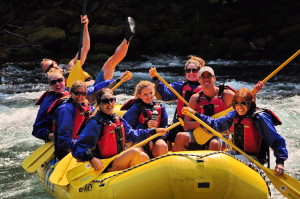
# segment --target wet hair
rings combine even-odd
[[[202,58],[195,56],[191,55],[187,56],[189,57],[189,59],[186,63],[184,69],[185,71],[187,67],[190,63],[194,63],[197,67],[198,69],[202,68],[205,64],[205,62]]]
[[[64,78],[64,77],[61,71],[57,69],[53,68],[51,68],[47,73],[48,79],[50,82],[51,77],[55,76],[59,76],[63,78]]]
[[[85,93],[87,90],[87,86],[84,84],[85,83],[80,80],[75,81],[72,85],[71,90],[70,88],[70,92],[74,92],[78,89],[76,88],[83,87],[85,89]]]
[[[233,103],[237,101],[237,98],[242,98],[244,102],[245,100],[247,103],[247,107],[248,105],[249,110],[251,110],[257,107],[256,106],[256,105],[254,101],[254,98],[251,92],[248,88],[241,88],[236,91],[232,101],[232,106],[233,104]]]
[[[98,91],[96,99],[97,99],[97,106],[98,104],[98,107],[101,102],[102,96],[107,93],[109,93],[113,95],[114,95],[113,91],[109,88],[102,88],[102,89]]]
[[[146,88],[147,87],[151,87],[155,93],[155,84],[149,81],[140,81],[136,86],[135,88],[134,95],[137,100],[138,96],[139,95],[140,95],[142,91],[142,89]]]

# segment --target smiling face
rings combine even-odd
[[[65,81],[63,76],[59,74],[54,74],[49,77],[49,85],[54,92],[60,93],[64,91],[65,89]]]
[[[80,104],[85,102],[86,96],[86,92],[87,92],[85,87],[83,86],[81,86],[76,88],[70,92],[71,94],[72,99],[77,103],[81,103]]]
[[[249,110],[250,106],[248,102],[246,101],[245,100],[245,99],[241,97],[237,97],[235,101],[233,102],[233,106],[237,112],[240,116],[246,115]]]
[[[216,79],[215,76],[210,73],[211,72],[206,71],[202,73],[199,77],[199,83],[201,84],[202,88],[205,88],[214,87]]]
[[[98,104],[100,108],[100,110],[104,113],[109,115],[113,114],[114,110],[114,106],[116,101],[115,100],[114,95],[108,92],[107,92],[102,95],[100,100],[97,101],[99,101]]]
[[[41,65],[43,72],[47,73],[51,68],[57,69],[58,70],[62,72],[63,72],[63,69],[59,67],[59,66],[55,61],[48,59],[44,59],[41,64]]]
[[[198,74],[199,70],[196,64],[191,62],[191,63],[188,64],[185,69],[186,75],[186,79],[190,81],[198,81]]]
[[[152,103],[154,99],[155,91],[152,87],[148,86],[144,87],[141,91],[140,94],[137,94],[137,97],[141,99],[144,103],[148,104]]]

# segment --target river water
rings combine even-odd
[[[45,199],[53,197],[45,191],[44,191],[36,175],[27,173],[22,169],[21,164],[24,159],[37,148],[44,142],[37,139],[31,135],[32,128],[38,109],[34,104],[41,94],[48,89],[45,76],[41,72],[39,68],[32,70],[27,70],[26,67],[20,67],[16,64],[7,64],[1,68],[0,103],[0,198],[24,198],[22,199],[41,198]],[[300,133],[298,125],[300,122],[300,78],[299,69],[300,65],[299,58],[290,63],[271,79],[266,84],[265,88],[258,95],[257,103],[259,107],[263,107],[271,109],[279,116],[283,123],[282,125],[276,127],[278,131],[286,140],[289,153],[289,158],[285,163],[286,173],[300,181]],[[165,56],[147,57],[150,61],[142,62],[125,62],[120,64],[116,69],[115,76],[117,77],[125,70],[130,68],[134,75],[132,80],[123,84],[116,91],[117,99],[117,103],[121,104],[132,97],[134,85],[141,80],[150,80],[147,70],[151,67],[156,67],[159,74],[169,83],[183,79],[184,58],[166,55]],[[224,83],[236,89],[243,87],[252,88],[258,80],[262,80],[281,64],[280,62],[273,62],[264,60],[255,62],[247,61],[211,60],[206,63],[214,68],[217,78],[217,83]],[[170,102],[166,104],[169,116],[171,119],[174,112],[175,102]],[[272,195],[271,198],[284,198],[277,190],[270,186]],[[271,168],[274,168],[275,161],[273,156],[271,156]]]

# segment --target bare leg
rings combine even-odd
[[[188,132],[179,132],[176,136],[173,148],[172,149],[173,152],[180,151],[185,151],[188,146],[190,142],[190,136]]]
[[[145,161],[145,160],[149,160],[149,158],[146,154],[142,152],[138,149],[136,148],[132,148],[134,149],[130,149],[122,154],[113,161],[112,166],[109,170],[110,171],[114,171],[123,170],[139,164]]]
[[[207,150],[219,151],[221,148],[221,142],[220,144],[219,140],[215,139],[212,139],[209,144],[209,149]]]
[[[168,153],[168,148],[167,143],[162,139],[160,139],[155,142],[151,151],[154,157],[157,157]]]

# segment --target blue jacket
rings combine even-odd
[[[103,125],[96,120],[94,119],[90,119],[87,123],[80,136],[73,146],[72,149],[72,155],[77,159],[81,161],[86,161],[90,160],[95,156],[91,154],[91,151],[95,149],[99,138],[101,134],[103,129]],[[129,125],[125,119],[121,119],[125,130],[126,142],[130,142],[134,140],[137,140],[138,142],[142,141],[141,136],[145,137],[150,135],[150,129],[143,129],[135,130]],[[101,120],[105,118],[105,120],[110,120],[111,116],[109,116],[101,112],[98,112],[94,117]]]
[[[72,138],[72,134],[73,130],[75,117],[76,113],[76,109],[75,104],[69,101],[67,101],[57,108],[56,112],[55,110],[54,118],[57,122],[57,137],[58,145],[62,148],[66,150],[70,150],[73,145],[75,140]],[[91,110],[94,110],[94,107],[91,107]]]
[[[144,103],[140,100],[139,100],[133,104],[127,111],[124,115],[123,117],[129,124],[133,129],[145,129],[145,125],[137,122],[140,115],[141,113],[142,115],[141,108],[138,106],[143,106],[151,108],[149,109],[153,108],[156,103],[154,102],[153,102],[150,104],[146,104]],[[166,128],[168,125],[168,117],[165,106],[162,104],[160,104],[162,107],[161,121],[159,127],[157,128]],[[148,137],[144,137],[145,140]],[[135,139],[134,142],[136,143]]]
[[[286,145],[285,140],[276,130],[274,125],[272,121],[271,115],[265,112],[262,112],[256,115],[255,115],[253,119],[256,127],[258,131],[262,136],[264,140],[268,145],[268,146],[272,148],[274,152],[274,156],[276,157],[276,161],[277,163],[285,161],[288,157],[288,152],[286,148]],[[201,114],[200,119],[207,124],[217,131],[222,132],[229,129],[232,125],[234,121],[235,118],[238,117],[238,113],[234,110],[230,112],[224,117],[222,117],[218,119],[212,119],[211,117]]]
[[[177,96],[165,85],[160,81],[158,80],[153,80],[158,82],[156,90],[161,96],[163,101],[166,101],[177,100]],[[180,93],[182,89],[183,85],[186,81],[180,81],[176,82],[170,83],[170,86],[180,94]],[[194,89],[200,85],[200,83],[198,84],[190,84],[193,89]]]
[[[33,125],[33,128],[32,135],[40,139],[47,141],[49,140],[48,137],[49,134],[52,130],[52,115],[47,115],[47,111],[49,108],[53,103],[53,102],[62,97],[62,95],[53,91],[52,92],[50,91],[43,100],[40,105],[35,122]]]

